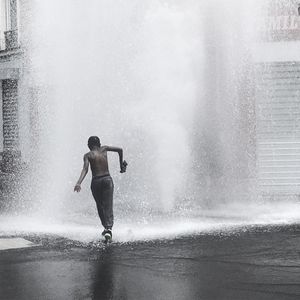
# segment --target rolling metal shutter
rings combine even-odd
[[[256,110],[257,154],[258,183],[262,192],[273,194],[300,194],[300,62],[275,62],[273,63],[263,63],[258,65],[258,76],[256,102]]]

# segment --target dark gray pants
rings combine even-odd
[[[113,197],[114,185],[111,176],[106,175],[104,176],[97,176],[93,177],[91,184],[91,188],[93,196],[96,202],[98,212],[102,225],[107,229],[111,229],[113,225]]]

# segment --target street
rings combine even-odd
[[[207,234],[178,239],[128,243],[113,243],[107,246],[100,242],[86,244],[69,240],[56,236],[29,236],[24,238],[40,245],[31,248],[0,251],[0,298],[5,300],[14,299],[201,299],[206,300],[259,299],[300,299],[300,225],[289,225],[291,226],[245,228],[235,232]]]

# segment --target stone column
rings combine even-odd
[[[2,81],[2,85],[3,113],[3,153],[2,170],[5,172],[14,172],[19,167],[20,163],[21,154],[19,148],[19,137],[18,114],[18,80],[12,79],[7,79]]]

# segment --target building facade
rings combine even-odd
[[[2,156],[1,170],[4,172],[10,172],[15,170],[21,162],[21,157],[19,141],[19,99],[20,95],[19,90],[19,82],[22,71],[23,61],[22,54],[22,50],[20,46],[19,33],[19,4],[17,0],[0,0],[0,7],[1,16],[0,29],[0,99],[2,113],[0,118],[2,125],[0,131],[0,149]]]
[[[264,20],[261,32],[261,40],[257,43],[256,64],[256,84],[255,107],[256,128],[255,137],[256,142],[257,180],[260,193],[268,197],[289,195],[298,197],[300,193],[300,40],[300,3],[296,0],[285,1],[279,0],[271,0],[266,8],[268,15]],[[0,0],[0,125],[0,146],[1,172],[10,173],[18,169],[23,160],[22,140],[33,140],[30,132],[34,118],[30,116],[34,109],[33,105],[34,94],[22,87],[22,81],[26,75],[25,65],[26,53],[26,39],[30,33],[29,19],[30,0]],[[27,115],[29,127],[22,133],[23,123],[21,127],[20,115]]]

